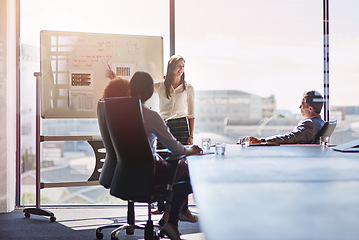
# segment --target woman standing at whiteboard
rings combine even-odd
[[[185,81],[185,75],[184,71],[185,61],[183,57],[179,55],[174,55],[168,60],[167,71],[164,82],[159,82],[154,84],[154,90],[159,94],[159,102],[160,116],[164,119],[172,134],[183,145],[193,145],[194,119],[194,90],[192,86]],[[183,209],[187,209],[185,211],[180,213],[179,219],[183,221],[194,222],[198,222],[198,217],[193,215],[188,209],[188,199],[184,204]],[[161,203],[159,203],[159,208],[152,213],[161,213]],[[159,142],[157,142],[157,149],[161,149],[165,147]]]
[[[160,115],[166,122],[173,136],[184,145],[193,145],[194,119],[194,90],[192,86],[185,81],[185,75],[184,71],[185,61],[183,57],[179,55],[174,55],[168,60],[167,73],[164,82],[155,83],[154,87],[159,96],[159,101]],[[164,148],[159,142],[156,148]]]

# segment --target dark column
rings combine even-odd
[[[170,56],[174,55],[175,53],[175,0],[170,0]]]
[[[323,30],[324,50],[324,102],[324,119],[325,121],[329,121],[329,0],[323,0]]]

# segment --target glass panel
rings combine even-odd
[[[242,135],[267,136],[286,133],[294,128],[302,117],[299,107],[303,92],[314,89],[323,94],[323,1],[296,1],[280,0],[272,1],[260,0],[256,1],[246,0],[213,2],[182,0],[176,2],[176,53],[181,54],[186,60],[186,80],[195,87],[196,97],[195,143],[200,144],[202,136],[225,137],[233,143]],[[358,107],[349,107],[359,105],[359,99],[355,91],[359,88],[359,83],[356,79],[357,71],[358,32],[357,29],[358,21],[355,16],[359,3],[352,0],[341,2],[330,2],[330,98],[331,120],[337,119],[339,123],[331,139],[331,144],[340,144],[358,137]],[[226,108],[228,99],[232,108]]]
[[[330,20],[330,38],[329,42],[330,46],[330,74],[329,78],[330,84],[330,102],[331,106],[330,119],[338,119],[338,124],[331,140],[341,143],[348,142],[359,138],[359,99],[358,95],[359,83],[359,74],[358,70],[359,58],[358,59],[359,51],[359,31],[358,29],[359,21],[356,15],[359,9],[359,2],[352,0],[345,0],[338,2],[334,1],[330,1],[330,12],[329,16]]]
[[[32,1],[21,1],[21,63],[21,149],[22,153],[21,180],[21,204],[35,204],[35,139],[36,101],[36,80],[33,72],[40,72],[40,31],[45,30],[101,33],[112,34],[125,34],[155,36],[163,36],[164,40],[164,53],[167,57],[169,53],[168,33],[169,29],[169,5],[168,1],[154,0],[149,1],[143,0],[119,1],[112,0],[94,1],[76,0],[78,1],[66,0],[57,1],[36,0]],[[46,182],[86,181],[93,171],[94,163],[94,154],[87,141],[63,141],[49,142],[41,143],[41,181]],[[75,187],[47,188],[41,190],[41,204],[86,204],[123,203],[113,197],[101,186],[94,187]],[[46,136],[61,135],[76,136],[80,135],[91,136],[99,136],[97,119],[41,119],[41,134]],[[62,53],[73,50],[66,45],[76,40],[71,37],[57,39],[55,37],[51,39],[51,51]],[[52,60],[51,67],[58,72],[64,71],[67,59],[64,55],[59,55]],[[68,80],[68,72],[54,75],[54,84],[65,84]],[[50,103],[66,105],[68,94],[65,90],[59,93],[62,98],[61,101]]]

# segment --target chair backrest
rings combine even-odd
[[[334,131],[334,128],[335,130],[337,124],[337,120],[333,121],[327,122],[325,122],[322,128],[317,135],[313,143],[318,144],[321,136],[326,136],[330,137]]]
[[[323,135],[326,131],[328,127],[329,123],[327,122],[325,122],[322,128],[317,134],[313,142],[314,144],[318,144],[319,142],[320,137],[323,136]]]
[[[143,124],[142,107],[141,101],[137,98],[124,98],[109,98],[105,99],[106,105],[106,116],[107,124],[111,138],[117,157],[117,163],[110,190],[110,194],[125,200],[130,200],[148,202],[150,198],[152,191],[154,175],[154,156]]]
[[[332,121],[328,122],[328,126],[326,130],[323,134],[322,136],[328,137],[332,137],[331,136],[335,129],[337,125],[337,120]]]
[[[99,102],[98,100],[97,111],[98,123],[103,143],[106,150],[105,161],[102,167],[99,179],[99,183],[105,187],[106,188],[110,188],[113,176],[117,163],[117,159],[116,155],[110,136],[107,124],[106,117],[106,109],[105,102],[104,100],[100,100]]]

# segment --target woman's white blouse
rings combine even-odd
[[[191,84],[186,83],[186,89],[187,90],[183,91],[183,84],[179,85],[175,90],[171,85],[170,91],[171,95],[170,99],[167,98],[165,88],[164,82],[159,82],[154,84],[155,92],[157,92],[159,96],[159,104],[160,114],[163,119],[173,116],[174,114],[178,114],[173,119],[184,117],[190,118],[188,119],[194,118],[194,90]]]

